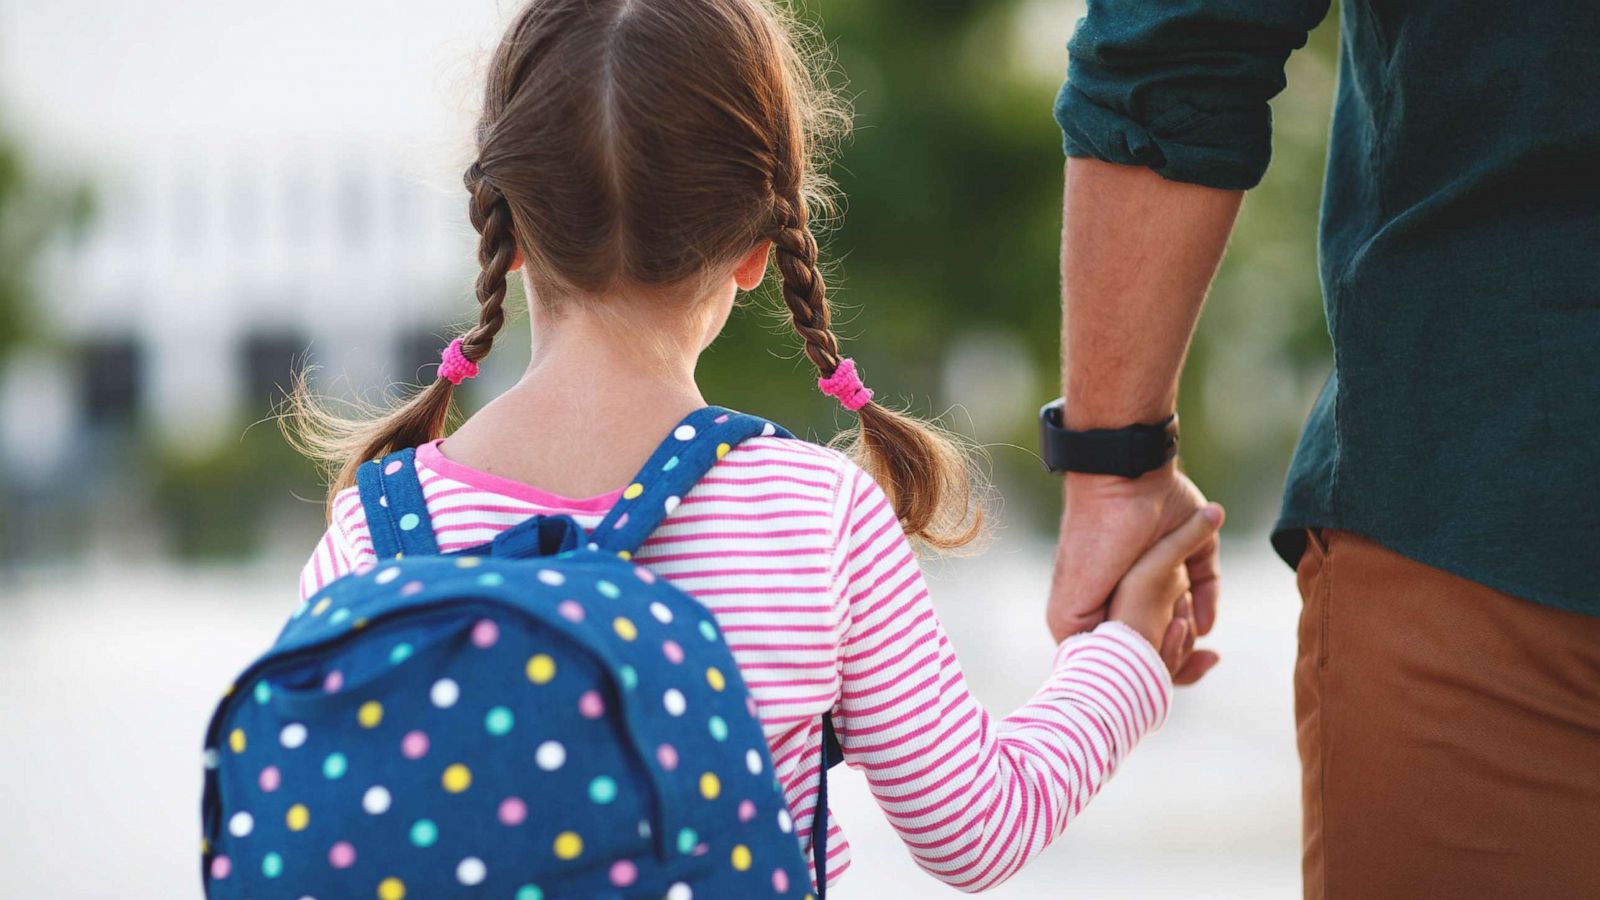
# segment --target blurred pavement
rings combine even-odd
[[[31,574],[0,598],[0,899],[71,900],[112,897],[157,900],[198,897],[200,739],[216,695],[272,637],[293,605],[297,560],[233,570],[127,569],[89,563],[72,571]],[[1209,898],[1281,900],[1298,896],[1298,785],[1290,684],[1298,607],[1292,575],[1257,537],[1224,546],[1224,612],[1211,642],[1225,661],[1197,687],[1182,691],[1167,727],[1138,750],[1101,796],[1039,860],[988,896],[1000,898]],[[1051,650],[1041,622],[1050,548],[1001,542],[981,558],[932,563],[934,597],[979,698],[999,714],[1026,700],[1046,672]],[[836,896],[842,900],[878,896],[893,888],[913,898],[956,895],[917,870],[877,811],[861,777],[841,768],[834,783],[834,809],[853,841],[855,863]]]

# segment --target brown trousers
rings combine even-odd
[[[1408,559],[1348,532],[1314,533],[1297,571],[1303,605],[1295,679],[1298,744],[1303,767],[1304,890],[1307,900],[1570,900],[1600,898],[1600,619],[1527,602]]]

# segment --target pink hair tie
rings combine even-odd
[[[818,379],[818,386],[826,394],[838,400],[844,408],[852,412],[860,410],[872,400],[873,392],[865,387],[857,371],[855,361],[850,358],[844,358],[831,376]]]
[[[479,374],[479,367],[476,363],[466,358],[462,352],[462,339],[456,338],[450,342],[441,354],[442,361],[439,370],[439,376],[454,385],[460,385],[462,381],[472,378]]]

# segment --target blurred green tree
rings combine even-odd
[[[37,259],[50,240],[65,230],[77,230],[88,221],[92,207],[90,190],[84,185],[65,187],[47,181],[30,165],[23,152],[21,139],[0,125],[0,361],[37,331],[37,324],[31,314]]]
[[[964,335],[1007,334],[1023,352],[1003,364],[1026,370],[1037,397],[966,399],[1023,411],[1055,392],[1058,345],[1058,262],[1062,160],[1059,132],[1050,114],[1073,22],[1051,3],[986,0],[817,0],[806,7],[829,41],[856,112],[856,129],[833,168],[847,210],[824,251],[835,263],[829,290],[843,321],[838,329],[882,399],[906,398],[924,414],[958,399],[942,391],[940,377]],[[1265,182],[1252,192],[1200,329],[1184,380],[1185,462],[1202,485],[1246,521],[1260,521],[1275,499],[1293,440],[1329,359],[1316,270],[1316,220],[1337,43],[1336,13],[1291,62],[1289,89],[1276,101],[1275,162]],[[759,302],[735,318],[702,366],[709,393],[720,401],[763,411],[822,438],[849,421],[811,388],[813,375],[773,303]],[[1028,510],[1039,525],[1054,517],[1056,493],[1032,456],[1034,422],[1017,411],[1009,428],[976,436],[992,446],[997,479],[1010,488],[1009,505]],[[1055,68],[1034,58],[1040,25],[1060,31],[1044,43],[1060,53]]]

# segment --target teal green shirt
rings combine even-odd
[[[1320,272],[1335,363],[1294,456],[1273,544],[1292,565],[1304,549],[1304,528],[1329,527],[1360,533],[1407,557],[1550,606],[1600,615],[1600,1],[1554,0],[1512,5],[1486,0],[1348,0],[1343,6],[1340,74],[1323,197]],[[1328,0],[1091,0],[1070,44],[1071,65],[1055,107],[1068,155],[1148,167],[1170,179],[1232,190],[1258,183],[1270,156],[1270,99],[1284,87],[1283,63],[1327,12]]]

